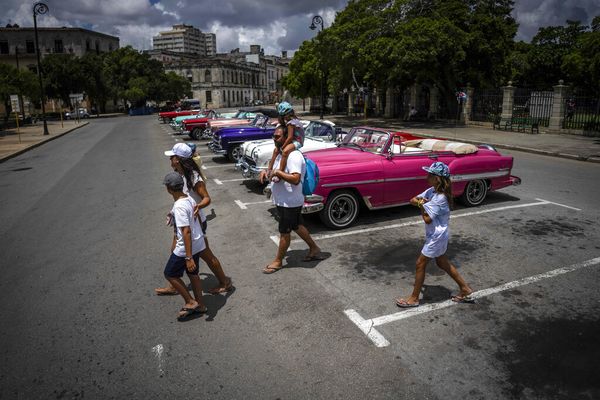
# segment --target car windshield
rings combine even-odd
[[[268,121],[268,117],[262,114],[257,114],[254,118],[254,119],[250,124],[250,125],[258,127],[262,127],[265,126],[266,122]]]
[[[331,129],[331,127],[327,125],[318,122],[312,121],[304,128],[305,137],[318,138],[326,137]]]
[[[368,151],[374,153],[381,153],[389,139],[389,133],[383,131],[373,130],[366,128],[354,128],[345,136],[340,146],[355,147],[359,148],[364,151]]]
[[[235,118],[242,119],[248,119],[255,118],[257,114],[252,112],[244,111],[238,111],[238,112],[235,116]]]

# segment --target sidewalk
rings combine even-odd
[[[343,128],[357,126],[370,126],[405,131],[419,136],[441,138],[476,144],[489,144],[500,149],[509,149],[545,155],[600,163],[600,137],[589,137],[576,135],[543,133],[539,134],[533,134],[496,130],[483,126],[456,126],[444,123],[431,123],[407,122],[394,119],[370,118],[365,121],[363,118],[351,117],[344,115],[326,115],[324,119],[331,121]],[[302,117],[313,121],[320,118],[315,115],[307,115]]]
[[[63,121],[63,127],[60,121],[47,121],[49,135],[43,136],[43,123],[39,122],[34,125],[30,125],[20,128],[20,135],[17,134],[17,129],[11,129],[0,132],[0,163],[25,152],[31,149],[41,145],[46,142],[56,139],[70,132],[88,124],[88,122],[82,122],[78,123],[73,120]]]

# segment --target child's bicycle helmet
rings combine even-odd
[[[277,109],[278,113],[280,116],[284,116],[288,114],[293,111],[292,105],[287,102],[282,102],[278,105]]]

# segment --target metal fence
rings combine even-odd
[[[592,132],[600,132],[600,98],[596,97],[587,96],[579,94],[573,94],[565,99],[565,118],[563,124],[563,128],[568,129],[574,129]]]
[[[462,106],[458,102],[453,94],[447,94],[440,92],[437,114],[437,119],[456,120],[460,120],[460,113],[462,110]]]
[[[479,90],[475,89],[472,100],[471,118],[470,119],[474,121],[487,122],[494,122],[495,119],[501,115],[502,109],[503,93],[502,89],[495,89]]]
[[[514,95],[513,112],[513,118],[527,118],[536,119],[540,126],[548,127],[551,114],[554,94],[552,90],[535,90],[528,88],[517,88]]]

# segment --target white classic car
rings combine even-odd
[[[244,178],[257,180],[261,171],[267,169],[275,147],[272,139],[245,142],[242,146],[242,156],[236,165],[236,170],[240,170]],[[320,120],[316,121],[303,121],[305,134],[304,144],[300,151],[305,152],[316,150],[336,147],[338,142],[342,139],[344,132],[337,128],[333,122],[325,120]]]

